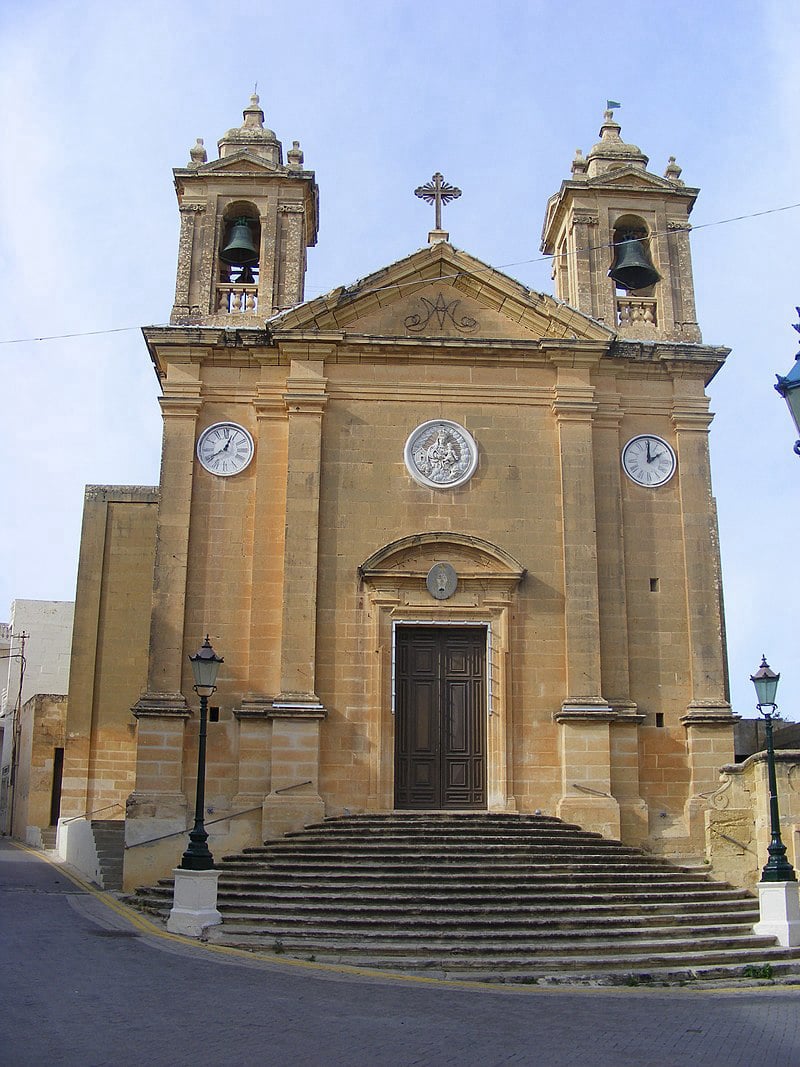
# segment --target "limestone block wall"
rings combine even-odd
[[[62,804],[62,817],[69,818],[95,813],[95,818],[123,818],[126,799],[133,786],[135,771],[135,722],[129,710],[146,684],[157,501],[157,491],[149,487],[89,486],[86,490],[76,597]]]
[[[19,747],[13,803],[12,836],[21,840],[31,840],[35,845],[40,842],[39,830],[51,826],[51,802],[56,749],[64,749],[67,701],[64,695],[38,694],[23,705],[19,733]]]

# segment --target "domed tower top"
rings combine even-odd
[[[675,158],[671,156],[663,177],[648,171],[648,158],[637,145],[624,143],[612,110],[607,109],[600,131],[600,139],[585,157],[579,148],[571,166],[571,176],[549,200],[542,238],[541,250],[552,256],[556,297],[618,331],[620,339],[701,342],[696,318],[689,243],[689,216],[699,190],[684,185]]]
[[[600,141],[594,145],[586,158],[587,166],[586,170],[587,178],[591,179],[610,171],[626,167],[632,167],[645,172],[650,159],[635,145],[625,143],[620,137],[621,125],[614,120],[612,109],[604,112],[604,121],[600,131]]]
[[[282,165],[282,146],[274,131],[264,126],[264,113],[260,106],[259,96],[254,92],[250,99],[250,104],[243,112],[243,125],[229,129],[218,142],[219,158],[223,158],[245,149],[278,165]]]

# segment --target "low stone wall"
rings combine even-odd
[[[723,766],[720,770],[721,785],[708,799],[708,808],[705,813],[706,855],[715,876],[739,886],[753,888],[760,879],[762,869],[768,858],[767,850],[770,839],[769,794],[766,752],[758,752],[739,764]],[[797,870],[800,859],[800,750],[780,750],[775,754],[777,787],[783,841],[787,849],[787,857]]]

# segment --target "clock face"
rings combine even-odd
[[[638,484],[647,487],[657,487],[665,484],[671,479],[676,469],[676,457],[670,445],[661,438],[654,435],[645,434],[636,436],[626,443],[622,451],[622,466],[629,478]]]
[[[248,466],[254,454],[254,442],[249,432],[240,425],[230,422],[220,422],[210,426],[201,433],[197,443],[197,457],[204,468],[211,473],[219,476],[226,477],[238,474]]]

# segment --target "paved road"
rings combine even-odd
[[[200,1067],[424,1067],[521,1064],[543,1067],[723,1067],[799,1067],[800,1055],[800,987],[770,987],[729,992],[682,989],[565,990],[460,988],[449,984],[356,976],[241,957],[150,932],[71,880],[63,870],[0,839],[0,1067],[160,1067],[168,1065]]]

